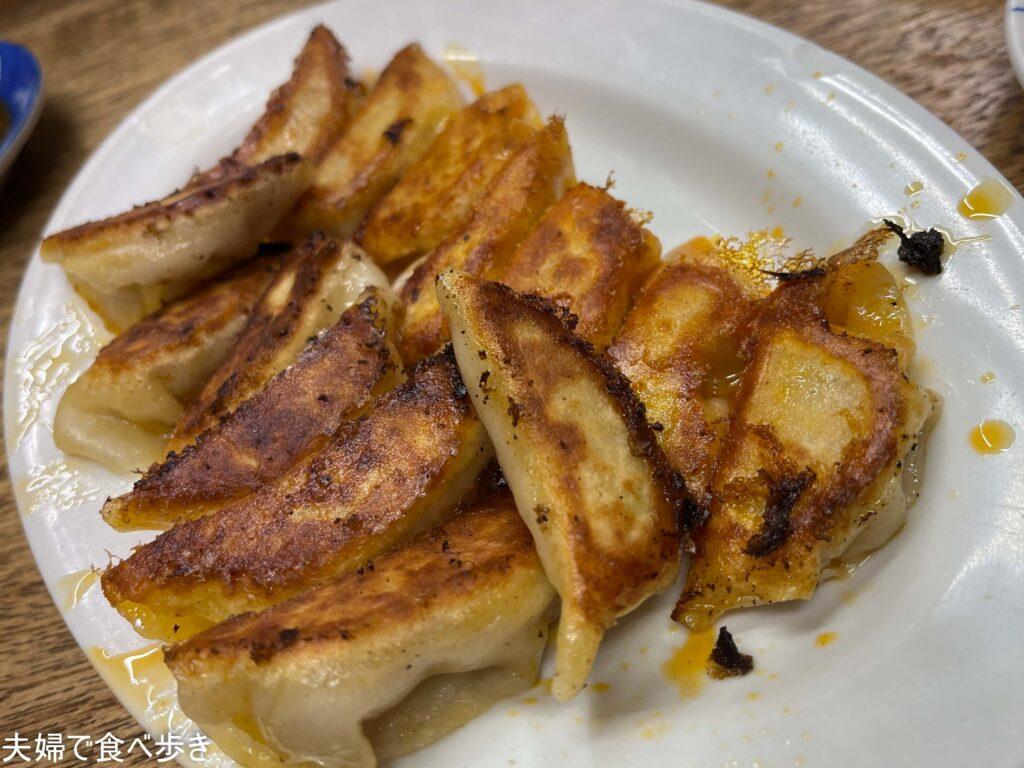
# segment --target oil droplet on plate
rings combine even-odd
[[[697,695],[704,684],[708,659],[715,643],[716,635],[713,628],[697,632],[691,632],[686,642],[679,648],[675,650],[670,658],[663,666],[663,673],[668,680],[674,683],[682,698],[691,698]]]
[[[970,443],[976,452],[983,454],[997,454],[1009,449],[1015,441],[1015,431],[1007,422],[1000,420],[985,420],[972,429],[969,436]]]
[[[924,184],[918,180],[914,180],[907,184],[904,189],[904,193],[906,196],[911,197],[918,194],[924,190]]]
[[[98,579],[101,572],[93,567],[61,576],[56,582],[56,590],[59,594],[61,609],[66,612],[75,608]]]
[[[750,701],[755,701],[760,698],[760,694],[757,692],[750,692],[746,694],[746,699]]]
[[[481,96],[485,91],[485,83],[483,70],[479,62],[479,57],[455,42],[444,47],[443,58],[454,77],[468,85],[475,96]]]
[[[825,632],[818,635],[815,640],[815,645],[819,647],[824,647],[833,643],[838,637],[838,633],[833,631]]]
[[[970,219],[991,219],[1003,214],[1008,210],[1013,201],[1013,193],[1001,182],[994,179],[985,179],[969,191],[958,203],[957,210],[963,216]]]
[[[596,693],[603,693],[609,691],[611,687],[609,683],[603,682],[598,682],[588,686]]]
[[[181,731],[192,726],[191,720],[183,714],[178,706],[176,681],[164,662],[162,646],[156,644],[120,654],[112,654],[99,647],[90,648],[86,653],[110,687],[136,712],[142,713],[147,724],[155,725],[165,731]]]
[[[991,371],[987,371],[981,375],[980,380],[981,384],[989,384],[997,378],[995,373]]]

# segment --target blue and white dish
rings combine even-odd
[[[43,79],[41,67],[29,49],[14,43],[0,40],[0,104],[6,114],[6,119],[0,122],[0,181],[4,177],[37,123],[43,103]]]

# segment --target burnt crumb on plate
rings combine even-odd
[[[725,626],[720,628],[716,643],[709,657],[706,670],[709,676],[715,679],[743,676],[752,671],[754,666],[753,659],[751,655],[741,653],[737,647],[732,635]]]
[[[883,223],[900,238],[900,243],[897,253],[899,261],[917,269],[927,275],[939,275],[942,271],[941,256],[943,252],[945,242],[942,234],[934,228],[915,232],[908,236],[902,227],[894,222],[887,219]]]

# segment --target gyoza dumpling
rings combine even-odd
[[[567,134],[562,120],[553,118],[514,153],[491,183],[475,207],[472,218],[464,228],[452,234],[424,257],[401,288],[401,295],[408,305],[398,350],[407,362],[420,359],[435,352],[449,337],[447,325],[440,309],[434,287],[436,277],[446,269],[457,269],[480,275],[493,266],[502,263],[534,228],[544,211],[562,195],[566,187],[574,182],[574,168]]]
[[[727,609],[811,597],[833,559],[856,550],[867,551],[884,543],[901,526],[914,495],[903,488],[904,473],[915,465],[936,405],[935,397],[909,380],[905,369],[913,349],[906,310],[891,275],[875,260],[878,245],[888,236],[874,231],[850,251],[839,254],[820,268],[787,278],[761,309],[749,343],[751,352],[711,489],[713,500],[707,524],[695,533],[696,551],[674,616],[694,629],[708,627]]]
[[[509,258],[494,260],[485,275],[518,291],[541,295],[577,317],[575,332],[602,351],[611,341],[645,278],[659,264],[661,243],[626,206],[603,189],[580,183],[568,189],[563,197],[546,211],[535,228]]]
[[[671,469],[644,417],[644,410],[622,373],[569,330],[544,300],[463,273],[448,271],[438,279],[438,297],[450,326],[456,357],[476,409],[487,430],[518,507],[532,533],[546,572],[562,598],[552,695],[563,701],[582,689],[604,633],[620,617],[672,583],[679,568],[685,495],[681,478]]]
[[[342,134],[363,102],[364,94],[362,85],[351,76],[348,54],[331,32],[322,25],[317,25],[312,31],[305,45],[295,61],[291,77],[271,94],[263,114],[250,130],[240,146],[227,158],[212,169],[198,174],[190,181],[189,186],[198,186],[213,180],[237,165],[254,165],[274,156],[294,152],[314,163],[318,162],[338,137]]]
[[[196,627],[277,603],[357,568],[384,551],[442,520],[461,502],[493,455],[491,444],[470,403],[450,351],[421,362],[405,383],[381,397],[364,417],[344,424],[325,448],[264,488],[207,516],[177,525],[104,572],[102,588],[109,601],[145,635],[167,640],[181,639]]]
[[[710,503],[709,486],[743,364],[741,353],[762,290],[748,279],[745,273],[718,256],[710,240],[698,238],[675,250],[670,258],[662,263],[645,283],[608,352],[646,407],[648,420],[659,425],[658,440],[670,462],[685,479],[692,498],[706,511]]]
[[[196,442],[148,469],[127,495],[107,500],[102,509],[103,518],[115,528],[166,528],[175,523],[203,516],[274,481],[302,459],[322,449],[344,421],[357,417],[372,399],[405,379],[396,352],[388,339],[388,318],[393,316],[380,289],[371,286],[357,303],[344,312],[338,322],[311,342],[295,362],[270,381],[267,386],[197,438]]]
[[[274,157],[251,167],[234,164],[212,182],[185,190],[105,220],[86,223],[46,237],[40,248],[42,260],[61,264],[76,289],[114,332],[122,331],[168,302],[186,294],[197,282],[213,277],[256,252],[258,244],[293,206],[312,179],[312,167],[296,153]]]
[[[277,257],[265,257],[246,263],[221,278],[197,289],[190,297],[176,301],[131,327],[101,350],[92,365],[69,386],[58,405],[54,423],[54,440],[61,450],[92,459],[119,473],[146,467],[163,457],[168,436],[182,413],[185,404],[195,398],[211,374],[223,362],[258,299],[281,265]]]
[[[388,312],[399,306],[391,291],[387,278],[358,247],[314,234],[286,257],[284,266],[258,303],[227,357],[212,374],[198,395],[187,407],[176,425],[169,449],[179,451],[233,410],[264,388],[268,381],[292,363],[313,337],[337,322],[342,313],[352,305],[368,287],[376,287],[382,294],[381,311]],[[396,318],[388,317],[392,328]]]
[[[454,114],[423,156],[413,163],[395,187],[373,207],[361,226],[357,240],[380,263],[406,259],[426,252],[466,224],[487,186],[506,163],[510,155],[525,143],[543,125],[540,117],[522,85],[515,84],[481,96],[471,104]]]
[[[378,761],[420,749],[464,724],[501,698],[525,690],[535,682],[555,592],[546,579],[529,534],[507,496],[484,501],[449,522],[375,561],[374,565],[264,612],[236,617],[166,651],[166,661],[177,680],[180,706],[241,765],[312,764],[334,768],[372,768]]]
[[[313,184],[285,225],[288,230],[300,233],[321,230],[341,238],[351,237],[368,211],[398,180],[412,163],[426,151],[450,115],[461,106],[462,100],[454,83],[415,43],[400,50],[385,69],[348,128],[318,161]]]

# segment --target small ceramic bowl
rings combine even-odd
[[[1006,41],[1008,53],[1019,81],[1024,87],[1024,0],[1007,0],[1005,24],[1006,28]]]
[[[39,63],[28,49],[14,43],[0,40],[0,108],[4,112],[0,117],[0,182],[4,178],[15,158],[22,148],[37,123],[43,105],[43,76]]]

